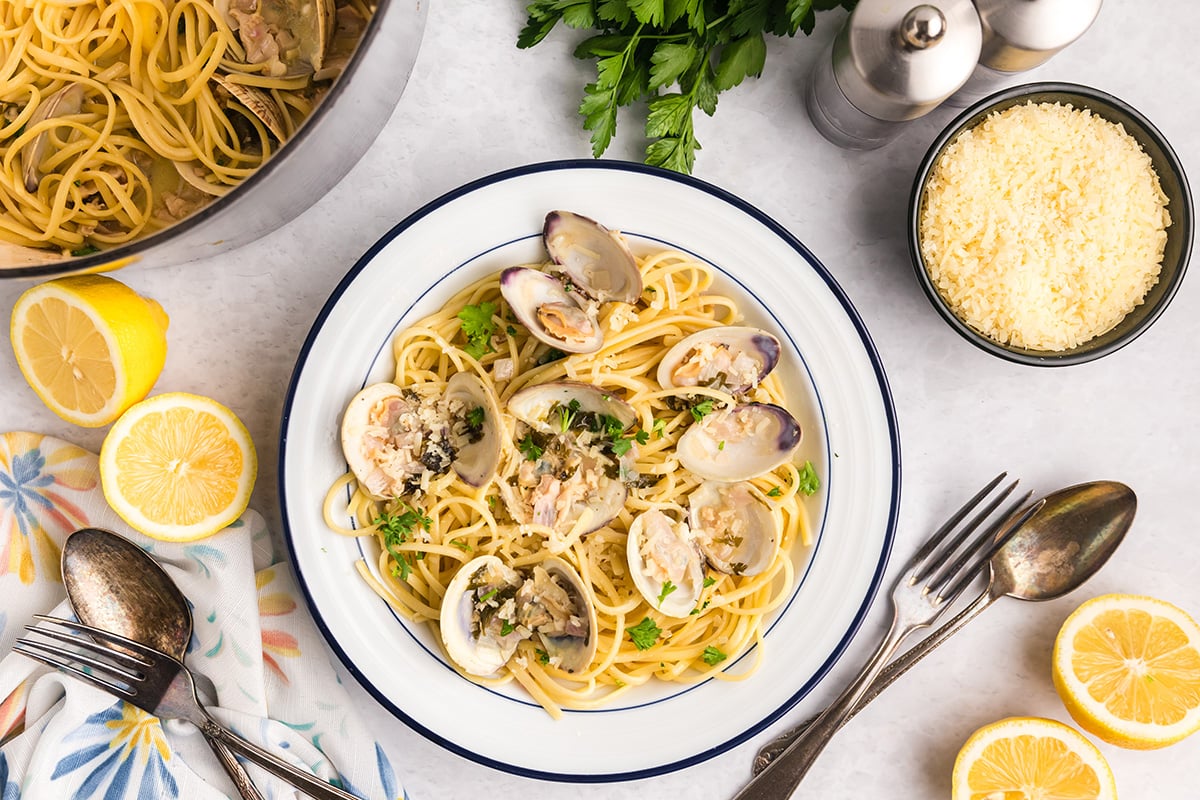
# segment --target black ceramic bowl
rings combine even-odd
[[[1061,366],[1083,363],[1118,350],[1138,337],[1161,315],[1181,285],[1191,253],[1194,221],[1191,193],[1181,163],[1166,139],[1141,113],[1116,97],[1081,85],[1048,82],[1028,84],[1006,89],[981,100],[954,119],[932,144],[918,169],[909,205],[909,250],[920,284],[937,312],[964,338],[989,353],[1014,362],[1039,366]],[[976,330],[958,317],[930,279],[920,249],[920,225],[928,178],[943,151],[961,133],[982,122],[991,113],[1029,102],[1057,102],[1084,109],[1112,122],[1121,124],[1150,158],[1169,203],[1167,207],[1171,217],[1159,279],[1143,301],[1110,330],[1071,349],[1060,351],[1033,350],[1001,343]]]

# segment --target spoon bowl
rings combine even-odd
[[[83,528],[69,535],[64,544],[61,559],[62,576],[69,602],[81,623],[115,633],[148,646],[182,661],[192,636],[193,618],[186,598],[160,564],[134,543],[112,532],[96,528]],[[223,743],[206,737],[211,748],[244,800],[264,800],[243,766]]]

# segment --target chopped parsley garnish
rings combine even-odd
[[[628,629],[631,640],[638,650],[645,650],[653,646],[657,641],[662,631],[651,618],[647,616],[640,623]]]
[[[634,443],[643,445],[647,443],[649,439],[649,433],[644,430],[639,430],[631,434],[613,439],[612,446],[612,452],[619,457],[628,453],[631,449]]]
[[[703,587],[707,588],[707,587],[711,586],[717,582],[717,579],[710,576],[706,576],[703,581]]]
[[[652,431],[655,435],[656,439],[663,438],[666,421],[665,419],[655,419],[653,424]]]
[[[725,447],[725,440],[721,440],[718,444],[718,449],[719,451],[723,451]]]
[[[450,540],[449,544],[465,552],[473,552],[473,547],[467,543],[456,540]]]
[[[74,257],[80,257],[100,252],[100,248],[93,245],[88,245],[71,251],[71,255]]]
[[[516,328],[512,325],[506,325],[506,334],[511,337],[516,336],[518,332],[517,332]]]
[[[549,654],[544,650],[537,647],[535,650],[539,663],[543,665],[548,665],[550,660]]]
[[[820,488],[820,480],[811,461],[806,461],[804,467],[800,472],[797,487],[803,493],[810,496],[817,492]]]
[[[534,461],[540,459],[545,450],[534,441],[532,434],[527,434],[518,444],[518,448],[527,460]]]
[[[690,410],[693,417],[696,422],[701,421],[707,415],[713,411],[714,407],[714,400],[710,399],[706,399],[692,406]]]
[[[495,324],[492,318],[496,311],[496,305],[486,301],[476,305],[466,305],[458,312],[457,317],[461,322],[461,329],[467,341],[465,351],[475,359],[480,359],[485,354],[493,351],[490,340],[495,331]]]
[[[511,633],[515,630],[515,626],[508,620],[503,620],[502,623],[500,633],[501,636],[505,636]]]
[[[484,605],[495,596],[499,593],[499,588],[495,588],[481,596],[476,600],[476,605]]]
[[[401,580],[406,581],[411,571],[412,565],[409,555],[398,550],[398,546],[408,541],[415,528],[428,530],[433,521],[419,507],[402,504],[397,512],[385,512],[374,520],[378,532],[383,536],[385,548],[397,563],[391,573]],[[417,554],[419,558],[424,554]]]
[[[659,605],[661,606],[665,599],[678,588],[674,583],[667,579],[662,585],[658,600]]]
[[[483,425],[485,418],[485,412],[483,407],[474,407],[468,411],[465,417],[466,424],[471,431],[478,432],[482,430]]]
[[[782,493],[781,487],[775,486],[770,489],[766,494],[770,497],[774,498],[781,497]]]
[[[709,665],[715,665],[727,659],[727,655],[715,647],[710,646],[705,648],[702,655],[702,660]]]

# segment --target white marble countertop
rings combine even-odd
[[[765,75],[722,95],[715,118],[699,117],[696,175],[754,203],[804,241],[846,290],[875,340],[892,388],[902,443],[902,502],[893,571],[927,529],[999,469],[1008,469],[1039,493],[1084,480],[1107,478],[1130,483],[1140,498],[1134,529],[1108,566],[1087,586],[1067,598],[1039,605],[1003,601],[908,675],[837,736],[795,796],[940,798],[948,796],[950,772],[959,747],[977,726],[1011,715],[1040,715],[1070,722],[1049,678],[1052,640],[1066,614],[1087,597],[1110,591],[1153,594],[1200,615],[1200,513],[1197,506],[1195,460],[1200,453],[1200,359],[1200,279],[1188,279],[1164,316],[1133,345],[1095,363],[1060,369],[1029,368],[1003,362],[965,343],[935,314],[914,279],[904,239],[905,207],[919,158],[955,110],[944,108],[912,123],[889,147],[866,153],[842,151],[820,138],[807,119],[800,93],[803,77],[841,22],[840,12],[821,14],[813,39],[770,40]],[[299,219],[236,251],[186,266],[126,269],[119,279],[162,302],[171,316],[169,361],[155,389],[206,393],[231,406],[248,425],[260,454],[260,475],[253,503],[279,529],[275,467],[282,400],[296,356],[318,310],[355,260],[392,225],[428,201],[472,179],[527,162],[588,156],[589,144],[575,111],[592,66],[570,57],[578,36],[561,28],[535,50],[519,51],[514,42],[524,19],[523,2],[431,2],[423,45],[407,90],[385,130],[353,171]],[[1188,169],[1200,169],[1200,93],[1193,75],[1200,8],[1188,0],[1107,0],[1091,31],[1028,78],[1080,82],[1117,95],[1147,115],[1173,144]],[[771,734],[817,711],[855,671],[887,623],[885,603],[877,603],[856,639],[822,685],[768,732],[693,769],[632,783],[593,785],[546,783],[505,775],[446,752],[396,720],[346,677],[372,729],[389,743],[410,795],[418,800],[473,798],[728,798],[748,778],[752,754]],[[1137,753],[1102,744],[1124,800],[1195,800],[1199,795],[1200,735],[1166,750]],[[46,410],[26,386],[6,345],[0,353],[0,430],[26,429],[52,434],[98,451],[104,432],[73,427]],[[643,144],[639,119],[627,115],[607,156],[640,161]],[[3,281],[0,294],[5,316],[28,281]]]

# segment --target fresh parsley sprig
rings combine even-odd
[[[419,507],[402,504],[394,511],[386,511],[373,521],[383,538],[385,548],[395,561],[394,575],[402,581],[407,581],[413,565],[408,554],[400,551],[398,546],[408,541],[416,528],[428,530],[433,521]],[[423,554],[417,554],[418,558]]]
[[[461,329],[467,341],[465,351],[477,360],[487,353],[492,352],[491,338],[495,334],[496,324],[493,317],[497,309],[495,304],[486,301],[475,305],[466,305],[456,315],[461,323]]]
[[[715,113],[719,93],[762,74],[767,54],[766,35],[794,37],[798,30],[810,35],[815,26],[815,12],[841,7],[851,10],[858,0],[532,0],[526,8],[528,19],[517,40],[518,48],[530,48],[544,40],[559,22],[572,29],[591,31],[574,49],[576,59],[596,59],[596,80],[586,85],[579,110],[585,129],[590,130],[593,154],[600,158],[616,133],[618,108],[646,100],[646,163],[690,174],[699,145],[694,132],[693,113],[696,108],[711,116]]]

